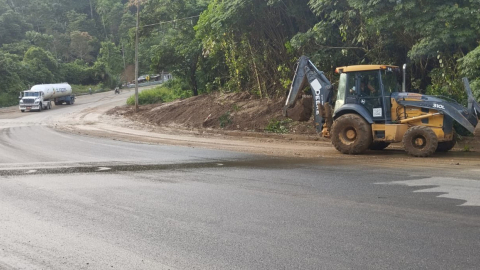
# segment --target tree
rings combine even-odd
[[[25,21],[20,15],[11,10],[9,10],[0,15],[0,45],[5,44],[21,41],[25,36],[25,32],[26,32],[32,29],[32,26]]]
[[[102,42],[100,51],[99,56],[96,61],[105,64],[106,69],[110,74],[118,76],[122,72],[123,68],[123,64],[122,57],[120,53],[120,49],[116,47],[114,43],[112,42]]]
[[[31,47],[25,54],[23,61],[28,70],[28,74],[27,81],[33,84],[51,83],[55,83],[57,79],[61,79],[59,75],[59,67],[58,63],[52,55],[48,52],[40,48],[36,47]]]
[[[83,32],[89,32],[87,33],[93,32],[95,35],[97,31],[95,30],[94,21],[88,18],[86,14],[76,12],[76,11],[73,10],[66,13],[67,19],[67,32],[71,33],[76,31]]]
[[[74,31],[70,34],[71,43],[70,44],[70,52],[71,54],[74,58],[83,60],[88,62],[92,62],[94,58],[90,54],[94,49],[92,45],[92,41],[93,43],[95,39],[86,32]]]
[[[231,1],[221,0],[212,0],[208,6],[208,10],[203,13],[196,28],[198,37],[202,40],[204,56],[223,54],[225,64],[228,68],[229,79],[226,86],[232,90],[251,89],[260,96],[273,96],[283,93],[282,79],[284,75],[281,70],[284,65],[290,63],[292,59],[291,51],[289,51],[288,41],[300,30],[306,30],[311,26],[309,18],[313,17],[307,5],[308,0],[287,0],[283,1],[277,0],[235,0]]]
[[[96,7],[97,13],[100,15],[105,36],[107,40],[110,36],[112,39],[112,41],[118,40],[118,38],[113,38],[118,36],[118,30],[122,20],[122,16],[124,8],[121,0],[98,0]]]
[[[39,33],[34,31],[27,31],[25,35],[27,40],[29,40],[32,45],[39,47],[46,50],[52,49],[54,38],[52,35],[44,34]]]
[[[199,91],[197,74],[198,66],[202,53],[201,41],[196,36],[194,29],[198,14],[206,8],[203,1],[189,0],[160,0],[162,1],[150,2],[147,4],[143,14],[145,18],[144,20],[146,24],[153,24],[161,22],[170,22],[153,27],[144,28],[142,31],[145,35],[149,35],[149,39],[155,42],[149,49],[149,60],[152,70],[159,72],[168,70],[174,74],[187,82],[194,96],[198,95]]]
[[[8,106],[14,104],[17,99],[18,93],[23,90],[27,87],[23,82],[23,78],[21,78],[22,72],[20,62],[17,56],[4,53],[0,51],[0,106]]]

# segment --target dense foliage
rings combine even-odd
[[[303,54],[307,55],[335,82],[333,71],[336,66],[377,63],[400,65],[408,63],[408,88],[413,91],[448,96],[460,100],[465,98],[460,77],[468,76],[478,99],[480,86],[480,0],[434,1],[412,0],[167,0],[0,0],[0,107],[15,103],[18,92],[34,84],[64,81],[74,84],[91,85],[101,83],[109,88],[129,79],[128,72],[134,62],[134,50],[136,11],[140,6],[140,74],[170,72],[178,79],[173,86],[177,94],[185,90],[192,95],[212,91],[248,91],[262,97],[284,96],[289,84],[297,58]]]

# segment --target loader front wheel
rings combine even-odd
[[[371,127],[361,116],[354,114],[347,114],[341,116],[337,119],[333,123],[331,131],[332,143],[337,150],[344,154],[360,154],[367,150],[372,143],[372,132]]]
[[[436,135],[432,129],[428,127],[424,126],[414,126],[408,129],[403,138],[403,142],[405,150],[410,155],[418,157],[427,157],[431,155],[436,151],[438,144],[438,140]]]

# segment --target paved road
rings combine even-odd
[[[480,262],[480,167],[459,167],[453,160],[451,167],[402,167],[401,163],[389,167],[384,164],[367,164],[358,158],[285,159],[190,147],[130,143],[62,133],[49,128],[59,114],[73,114],[96,104],[119,103],[122,97],[105,94],[85,97],[72,106],[0,119],[0,269],[478,269]]]

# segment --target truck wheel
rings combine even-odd
[[[39,112],[42,111],[43,107],[43,105],[41,102],[39,105]]]
[[[371,127],[361,116],[354,114],[347,114],[341,116],[333,122],[332,129],[331,128],[332,143],[336,149],[342,153],[347,154],[359,154],[365,151],[369,148],[372,143],[372,132]]]
[[[438,144],[438,140],[436,135],[431,128],[424,126],[413,126],[407,130],[403,138],[403,144],[406,152],[412,156],[421,157],[427,157],[431,155],[436,151]]]
[[[70,101],[66,101],[66,104],[69,105],[72,103]]]
[[[379,142],[373,142],[370,147],[370,150],[383,150],[389,146],[391,144],[387,142],[383,142],[381,141]]]
[[[50,110],[51,108],[51,103],[48,103],[47,109]]]
[[[26,112],[24,111],[26,110],[21,110],[22,113]]]

